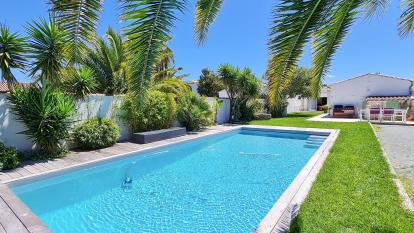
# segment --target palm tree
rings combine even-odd
[[[7,82],[9,90],[12,91],[14,90],[13,84],[17,81],[15,77],[12,72],[12,69],[17,69],[24,70],[27,64],[27,60],[25,57],[25,53],[27,52],[27,48],[26,39],[22,37],[17,33],[11,33],[8,27],[0,23],[0,66],[1,80]]]
[[[313,47],[312,84],[313,96],[317,97],[322,86],[324,78],[328,72],[334,55],[342,42],[350,28],[360,14],[365,14],[365,17],[371,17],[383,13],[388,7],[390,0],[284,0],[279,2],[275,8],[272,23],[271,33],[268,45],[270,53],[270,57],[268,66],[269,86],[269,100],[271,104],[275,106],[282,99],[281,92],[292,77],[304,50],[305,45],[312,39]],[[216,17],[224,0],[198,0],[197,5],[196,26],[196,30],[197,39],[200,44],[204,42],[209,28]],[[412,0],[402,0],[402,12],[398,26],[399,32],[401,37],[405,37],[411,34],[414,30],[414,4]]]
[[[154,67],[152,78],[153,81],[157,82],[163,79],[168,78],[175,78],[180,79],[184,78],[188,76],[188,74],[184,74],[178,75],[177,73],[183,70],[183,68],[181,67],[177,67],[174,65],[175,61],[175,58],[173,50],[169,47],[168,48],[167,42],[166,42],[161,50],[159,58]]]
[[[87,67],[82,67],[78,68],[73,68],[69,69],[67,73],[67,77],[64,82],[63,85],[64,89],[69,93],[70,93],[75,100],[82,100],[88,95],[94,92],[96,87],[96,84],[94,76],[94,71],[91,69]]]
[[[106,40],[102,38],[98,38],[95,42],[93,48],[88,48],[85,57],[82,62],[85,66],[89,67],[94,72],[97,83],[97,91],[108,95],[121,94],[126,92],[128,88],[128,82],[129,74],[127,60],[127,55],[124,42],[121,37],[111,28],[109,28],[106,34]]]
[[[55,18],[57,20],[61,27],[68,31],[68,42],[71,53],[68,53],[71,63],[78,63],[81,61],[82,55],[88,44],[95,39],[95,33],[99,19],[99,14],[102,9],[102,4],[103,0],[49,0],[49,4],[51,5],[51,11]]]
[[[379,12],[383,12],[387,7],[390,0],[282,0],[275,7],[270,36],[268,45],[270,53],[268,68],[269,82],[269,99],[273,106],[280,100],[283,84],[291,78],[294,70],[297,66],[305,45],[313,38],[314,55],[312,71],[314,96],[317,96],[325,76],[329,69],[333,56],[359,14],[363,13],[370,17]],[[128,49],[132,55],[132,80],[130,88],[142,96],[149,84],[156,64],[162,51],[163,45],[170,37],[170,32],[176,18],[176,13],[184,9],[186,0],[119,0],[122,4],[121,8],[122,12],[121,17],[127,23],[123,29],[128,40]],[[73,43],[81,45],[87,41],[96,28],[99,13],[102,8],[102,0],[50,0],[52,10],[56,15],[62,26],[70,31]],[[209,29],[216,18],[219,12],[224,0],[197,0],[196,6],[195,33],[196,40],[200,45],[205,42]],[[410,35],[414,30],[414,5],[411,0],[402,0],[403,11],[399,24],[400,35],[404,37]]]
[[[164,44],[170,37],[170,32],[176,18],[176,13],[183,11],[186,0],[118,0],[121,4],[121,19],[127,23],[123,29],[124,33],[127,38],[128,50],[131,55],[132,53],[131,62],[132,70],[130,82],[130,89],[136,93],[143,97],[146,89],[150,83],[154,67],[158,60]],[[83,49],[93,36],[96,30],[99,19],[99,14],[102,9],[103,0],[48,0],[51,5],[51,10],[62,27],[69,31],[71,43],[74,49],[71,49],[75,62],[79,60],[79,50]]]
[[[44,82],[49,82],[53,84],[57,84],[62,82],[62,78],[67,62],[66,58],[67,48],[66,41],[67,43],[67,35],[66,31],[59,27],[51,16],[49,19],[42,18],[38,21],[34,21],[26,27],[27,33],[30,39],[28,44],[30,53],[28,57],[32,59],[32,64],[30,68],[30,75],[43,83]]]

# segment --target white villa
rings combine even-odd
[[[414,80],[403,78],[390,76],[377,73],[369,73],[338,82],[325,85],[321,91],[320,97],[317,101],[313,99],[303,98],[292,98],[288,99],[287,113],[291,112],[310,111],[321,110],[321,106],[328,105],[331,109],[335,106],[351,106],[355,108],[355,113],[367,107],[387,107],[389,102],[398,102],[399,107],[405,109],[409,108],[411,113],[411,119],[414,119],[414,95]],[[197,93],[198,81],[190,81],[188,83],[196,94]],[[227,93],[223,90],[218,93],[219,97],[224,99],[227,98]]]
[[[359,109],[364,108],[363,104],[367,101],[378,99],[378,100],[395,99],[403,100],[412,98],[414,89],[414,80],[378,74],[365,74],[360,76],[327,85],[322,91],[318,103],[325,103],[332,107],[335,105],[352,105]]]

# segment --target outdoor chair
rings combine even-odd
[[[369,111],[369,115],[368,120],[374,120],[371,118],[377,118],[375,119],[379,121],[383,120],[380,118],[382,117],[381,114],[382,116],[381,112],[381,108],[370,108]]]
[[[394,121],[395,120],[395,116],[396,110],[395,112],[394,108],[385,108],[383,109],[382,118],[380,119],[384,120],[384,118],[390,119],[390,121]]]
[[[406,123],[406,119],[408,111],[409,108],[405,109],[396,110],[394,116],[394,120],[397,119],[402,119],[400,120],[404,123]]]

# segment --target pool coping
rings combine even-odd
[[[316,135],[324,135],[328,137],[298,174],[294,180],[279,198],[266,216],[257,227],[256,232],[273,232],[278,229],[286,223],[286,213],[289,213],[289,208],[294,205],[300,205],[306,197],[310,190],[311,186],[323,164],[339,133],[339,130],[312,128],[289,127],[273,126],[251,125],[233,125],[217,131],[204,133],[189,137],[182,137],[150,144],[146,147],[124,153],[119,153],[104,158],[100,158],[64,167],[22,177],[5,181],[0,184],[0,196],[30,233],[31,232],[42,233],[51,232],[45,224],[10,190],[9,186],[23,182],[29,182],[35,179],[42,179],[46,177],[79,169],[88,165],[103,163],[112,160],[122,159],[132,155],[171,145],[190,141],[205,137],[221,134],[245,128],[248,129],[274,130],[282,132],[297,133],[304,133]]]
[[[287,232],[291,222],[295,218],[298,213],[300,206],[306,198],[310,191],[314,181],[315,181],[338,136],[340,131],[335,129],[321,130],[330,134],[325,141],[309,160],[307,163],[298,174],[294,180],[279,198],[265,217],[258,226],[255,232],[259,233],[278,232]],[[312,132],[313,128],[305,128],[311,132]]]

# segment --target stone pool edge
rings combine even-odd
[[[205,137],[221,134],[245,128],[248,129],[266,129],[292,133],[305,133],[319,135],[324,135],[328,137],[285,191],[258,226],[255,232],[273,232],[283,221],[283,214],[287,212],[294,202],[301,203],[306,197],[316,176],[323,164],[340,130],[309,128],[272,126],[252,125],[233,125],[211,132],[204,132],[194,135],[188,134],[185,136],[176,138],[171,141],[163,141],[151,144],[146,147],[124,153],[118,153],[108,157],[96,159],[60,168],[5,181],[0,183],[0,199],[3,199],[9,208],[29,232],[44,233],[51,232],[47,226],[41,221],[39,217],[32,212],[10,189],[9,186],[15,183],[31,181],[35,179],[40,179],[55,175],[60,173],[64,173],[94,164],[97,164],[119,159],[139,153],[144,153],[150,150],[199,139]],[[317,170],[315,175],[310,175],[314,170]],[[319,161],[323,156],[323,162]],[[319,164],[318,169],[315,168]]]
[[[333,129],[316,129],[319,132],[324,132],[329,134],[328,138],[324,142],[298,174],[291,184],[288,187],[279,198],[265,217],[261,222],[256,229],[255,233],[274,233],[287,232],[291,222],[298,213],[300,206],[306,198],[309,193],[314,182],[315,181],[339,134],[340,130]],[[315,129],[310,128],[305,129],[312,133]]]

